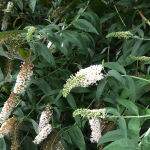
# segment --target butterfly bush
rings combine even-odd
[[[17,79],[15,84],[14,89],[7,101],[5,102],[1,112],[0,115],[0,122],[3,122],[7,120],[11,114],[11,113],[16,106],[18,102],[19,96],[21,94],[24,92],[25,92],[26,88],[28,85],[30,81],[30,77],[32,76],[33,72],[32,70],[33,66],[34,65],[27,63],[26,61],[24,62],[23,63],[21,67],[20,73],[18,74]]]
[[[0,138],[2,138],[10,132],[10,131],[13,127],[17,119],[17,118],[18,117],[14,116],[13,117],[4,122],[1,126],[0,131]]]
[[[21,69],[20,72],[17,77],[16,83],[14,87],[14,91],[13,92],[17,94],[21,94],[24,93],[30,81],[30,79],[33,74],[32,67],[33,69],[33,64],[27,63],[26,61],[21,65]]]
[[[50,107],[51,106],[47,106],[43,112],[41,113],[39,125],[38,131],[39,131],[38,135],[36,136],[34,141],[32,141],[36,144],[40,144],[43,140],[47,138],[47,136],[51,133],[52,129],[51,123],[50,125],[49,123],[50,119],[52,115],[52,111]]]
[[[101,129],[100,120],[98,119],[92,118],[94,119],[90,119],[89,122],[91,129],[92,133],[91,131],[91,136],[90,141],[93,143],[98,143],[98,142],[101,137]]]
[[[50,119],[52,115],[52,110],[51,112],[50,106],[47,106],[43,112],[41,114],[40,118],[38,131],[40,132],[47,124],[49,124]]]
[[[3,122],[7,120],[11,114],[11,113],[16,106],[18,102],[18,97],[15,93],[11,93],[10,97],[8,99],[4,104],[4,105],[0,114],[0,122]]]
[[[102,71],[103,70],[103,66],[101,64],[99,65],[93,65],[84,69],[79,70],[75,75],[71,75],[69,79],[66,82],[62,91],[63,96],[66,97],[67,97],[67,96],[71,90],[72,88],[77,87],[87,87],[94,84],[98,81],[104,78]]]
[[[101,132],[101,127],[100,122],[101,118],[105,118],[106,116],[106,111],[105,107],[104,109],[95,109],[89,110],[91,109],[86,109],[80,108],[82,109],[78,109],[73,112],[73,117],[75,117],[79,115],[82,117],[87,118],[89,121],[90,126],[91,130],[91,136],[90,141],[93,143],[98,143],[98,142],[102,135],[101,134],[102,130]]]
[[[33,142],[36,144],[40,144],[43,140],[47,138],[47,136],[51,133],[52,129],[52,126],[49,124],[47,124],[39,133],[35,138]]]
[[[133,36],[133,34],[129,31],[121,31],[120,32],[116,32],[108,33],[110,34],[106,35],[106,38],[115,37],[120,38],[118,39],[123,38],[127,39]]]

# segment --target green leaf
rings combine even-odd
[[[77,20],[72,22],[72,23],[75,27],[84,31],[90,32],[94,33],[98,35],[99,34],[95,27],[89,22],[87,20],[83,19],[79,19]]]
[[[136,89],[134,81],[131,77],[127,76],[126,78],[128,82],[128,93],[130,101],[135,102],[136,98]]]
[[[119,73],[115,70],[110,70],[108,73],[109,75],[113,77],[121,83],[124,83],[124,79],[123,78],[120,74],[121,73]]]
[[[29,120],[33,123],[32,124],[34,129],[37,135],[39,133],[38,130],[38,124],[32,119]]]
[[[150,146],[150,127],[146,132],[144,137],[143,138],[141,142],[141,146],[142,150],[149,150]]]
[[[82,133],[82,132],[78,126],[72,126],[69,131],[69,134],[74,144],[81,150],[86,150],[85,144],[84,137]]]
[[[108,67],[107,68],[115,70],[123,74],[126,74],[126,72],[123,66],[116,62],[106,62],[105,64],[104,62],[104,67]]]
[[[84,13],[80,15],[82,15],[88,20],[92,23],[99,33],[101,30],[101,24],[99,16],[95,13],[91,11],[87,11],[89,12],[84,12]]]
[[[117,14],[115,13],[108,13],[101,18],[101,23],[103,23],[112,18]]]
[[[117,130],[110,131],[103,135],[100,139],[98,143],[98,146],[104,143],[118,140],[119,139],[123,138],[122,131],[119,129]]]
[[[85,41],[85,38],[84,38],[78,33],[74,31],[66,30],[62,32],[62,36],[67,40],[73,44],[71,45],[74,45],[78,47],[79,47],[81,53],[85,53],[83,54],[87,53],[87,45]]]
[[[0,150],[6,150],[6,144],[4,138],[0,138]]]
[[[115,140],[117,141],[113,142],[104,148],[103,150],[136,150],[138,147],[134,142],[133,140],[126,138],[122,138],[124,139]]]
[[[137,141],[138,141],[140,129],[140,122],[139,118],[134,118],[130,119],[130,120],[128,124],[129,136],[129,137],[133,139],[137,139]]]
[[[0,67],[0,82],[2,80],[4,76],[3,77],[3,73]]]
[[[36,4],[36,0],[29,0],[29,6],[32,11],[33,12],[34,12]]]
[[[17,4],[20,9],[23,10],[23,1],[21,0],[17,0]]]
[[[123,136],[125,137],[123,138],[127,138],[127,127],[125,119],[122,117],[120,117],[118,121],[118,124]]]
[[[40,43],[36,43],[34,44],[35,50],[36,51],[41,55],[42,55],[45,60],[47,60],[47,62],[48,62],[53,66],[55,66],[55,61],[53,56],[51,52],[44,44]]]
[[[39,88],[40,89],[42,90],[40,91],[44,91],[42,92],[46,94],[50,93],[51,89],[50,85],[43,79],[41,78],[36,79],[38,80],[32,80],[32,83],[36,84]]]
[[[75,109],[73,110],[77,109],[76,103],[74,98],[71,93],[66,97],[68,98],[66,98],[69,104],[72,108],[73,109]]]
[[[96,95],[96,99],[99,100],[101,95],[102,95],[106,82],[106,80],[101,80],[97,87]]]
[[[118,97],[117,102],[127,108],[128,108],[128,109],[131,113],[135,115],[139,115],[139,112],[137,106],[132,102],[128,100],[120,98],[119,99]]]

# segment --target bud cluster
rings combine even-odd
[[[120,32],[116,32],[108,33],[110,34],[106,35],[106,38],[115,37],[120,38],[118,39],[123,38],[127,39],[133,36],[133,34],[129,31],[121,31]]]
[[[144,56],[138,56],[140,57],[133,56],[129,56],[133,59],[139,61],[150,61],[150,57]]]
[[[80,108],[82,109],[76,109],[73,113],[73,117],[77,117],[75,116],[80,115],[82,117],[90,119],[93,118],[98,118],[96,119],[101,118],[105,118],[106,116],[106,109],[105,108],[103,109],[91,109],[93,110],[88,109],[84,109]]]
[[[28,29],[27,36],[27,40],[29,43],[31,39],[33,34],[36,30],[36,28],[35,27],[31,27]]]

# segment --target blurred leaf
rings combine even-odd
[[[118,124],[123,136],[125,137],[123,138],[127,138],[127,127],[125,119],[122,117],[120,117],[118,121]]]
[[[0,138],[0,150],[6,150],[6,144],[4,138]]]
[[[150,128],[146,131],[145,135],[142,140],[140,144],[141,144],[141,148],[144,150],[148,150],[150,147]]]
[[[36,4],[36,0],[29,0],[29,7],[31,8],[32,12],[34,12]]]
[[[0,67],[0,82],[2,80],[4,76],[3,77],[3,73]]]
[[[36,43],[34,44],[35,48],[35,52],[36,50],[39,54],[43,56],[45,60],[46,60],[53,66],[55,66],[55,61],[53,56],[51,52],[44,44],[40,43]]]
[[[125,84],[124,83],[124,80],[122,76],[121,76],[119,72],[118,74],[118,72],[114,70],[110,70],[108,73],[109,75],[113,77],[121,83]]]
[[[104,67],[108,67],[107,68],[115,70],[123,74],[126,74],[126,72],[123,66],[116,62],[106,62],[105,64],[104,62]]]
[[[89,22],[87,20],[83,19],[79,19],[77,20],[72,22],[72,23],[75,27],[84,31],[91,32],[97,34],[99,34],[95,27]]]
[[[37,135],[39,133],[38,128],[38,124],[32,119],[30,119],[31,122],[36,133]]]
[[[106,82],[106,80],[104,79],[102,80],[101,80],[97,87],[96,95],[96,99],[99,100],[103,92]]]
[[[20,9],[23,10],[23,1],[21,0],[17,0],[17,4]]]
[[[131,113],[135,115],[139,115],[139,112],[137,106],[132,102],[128,100],[120,98],[119,99],[118,97],[117,102],[127,108],[128,108],[128,109]]]
[[[110,131],[103,135],[100,139],[98,143],[98,146],[104,143],[105,143],[118,140],[122,138],[123,138],[122,131],[119,129],[111,131]]]
[[[128,124],[129,134],[130,132],[129,137],[133,139],[137,139],[137,143],[138,141],[140,129],[140,122],[139,118],[134,118],[130,119],[130,120]]]
[[[70,135],[73,142],[80,150],[86,150],[85,144],[84,137],[81,130],[80,129],[80,128],[76,126],[72,126],[69,131],[69,135]]]
[[[73,110],[77,109],[76,103],[74,98],[71,93],[66,97],[68,98],[66,98],[69,104],[72,108],[73,109],[75,109]]]
[[[128,150],[126,149],[131,150],[135,150],[139,147],[136,145],[135,145],[134,141],[130,139],[124,138],[123,139],[115,140],[117,141],[113,142],[104,148],[104,150]]]

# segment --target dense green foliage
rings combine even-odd
[[[149,0],[75,0],[12,0],[14,6],[10,12],[4,11],[7,6],[7,0],[0,0],[0,16],[0,25],[4,20],[8,22],[7,31],[0,31],[0,101],[1,109],[13,90],[17,75],[19,73],[21,62],[25,60],[30,60],[34,64],[33,71],[34,72],[26,92],[20,98],[20,102],[11,114],[16,116],[25,121],[20,125],[19,134],[19,144],[22,150],[39,150],[47,150],[43,145],[44,142],[38,145],[34,145],[33,141],[36,135],[40,115],[47,105],[51,106],[53,110],[53,114],[51,122],[53,127],[53,131],[59,134],[61,142],[66,150],[103,150],[150,150],[150,110],[149,106],[150,102],[150,69],[149,64],[150,58],[150,38],[149,34],[150,24],[148,20],[150,15],[150,5]],[[105,77],[96,84],[86,88],[80,87],[74,87],[66,98],[62,96],[62,90],[68,78],[82,68],[86,68],[94,64],[103,64]],[[102,126],[102,136],[97,144],[90,143],[90,138],[91,130],[87,119],[80,116],[73,117],[73,112],[79,108],[95,109],[106,108],[107,113],[106,118],[101,120]],[[9,134],[0,140],[0,150],[9,150],[11,146],[11,139]],[[49,141],[49,150],[54,149],[54,143],[58,143],[56,135],[50,135]],[[50,41],[52,43],[49,48],[47,46]]]

